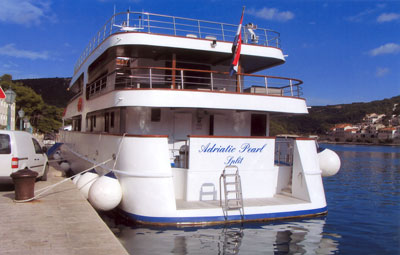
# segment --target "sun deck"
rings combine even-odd
[[[74,74],[76,74],[81,66],[97,47],[103,43],[107,38],[114,34],[127,33],[143,33],[157,35],[167,35],[177,37],[184,37],[194,39],[211,41],[215,45],[217,41],[228,42],[233,42],[236,33],[238,25],[216,22],[162,15],[145,12],[123,12],[113,15],[100,29],[90,41],[79,58],[74,68]],[[275,31],[258,27],[254,24],[250,23],[243,27],[243,41],[248,44],[280,48],[280,34]]]

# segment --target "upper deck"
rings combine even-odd
[[[79,58],[74,68],[74,76],[70,85],[98,59],[105,56],[121,57],[128,52],[135,51],[136,57],[143,57],[156,59],[167,55],[178,54],[182,61],[190,61],[198,63],[204,63],[212,65],[229,66],[231,59],[231,48],[237,29],[237,25],[154,14],[143,12],[125,12],[116,14],[104,24],[90,41]],[[279,33],[271,30],[260,28],[251,23],[242,26],[242,38],[243,42],[241,56],[242,72],[250,73],[284,63],[285,61],[280,45],[280,37]]]

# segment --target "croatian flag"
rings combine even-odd
[[[232,51],[233,57],[231,66],[230,71],[230,76],[238,72],[239,61],[241,49],[242,40],[241,39],[241,35],[243,16],[245,8],[243,6],[242,14],[239,26],[238,27],[237,33],[234,40],[232,47]]]

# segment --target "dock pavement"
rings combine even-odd
[[[25,203],[18,203],[14,202],[15,193],[12,185],[4,186],[0,185],[0,254],[28,254],[32,255],[53,254],[67,255],[71,254],[76,255],[128,254],[128,253],[97,213],[72,182],[73,181],[67,181],[45,194],[37,200]],[[35,190],[37,190],[63,180],[62,173],[51,166],[48,175],[48,180],[44,182],[38,180],[35,184]]]

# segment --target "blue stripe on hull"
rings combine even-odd
[[[225,220],[224,216],[197,217],[151,217],[132,214],[121,210],[123,214],[124,214],[132,220],[147,223],[157,223],[161,224],[176,223],[207,223],[220,222],[224,222]],[[244,220],[248,221],[280,219],[286,218],[307,216],[325,213],[327,212],[327,207],[322,207],[324,208],[286,212],[269,213],[261,214],[256,214],[244,215]],[[227,221],[240,221],[242,216],[238,215],[233,215],[228,217]]]

